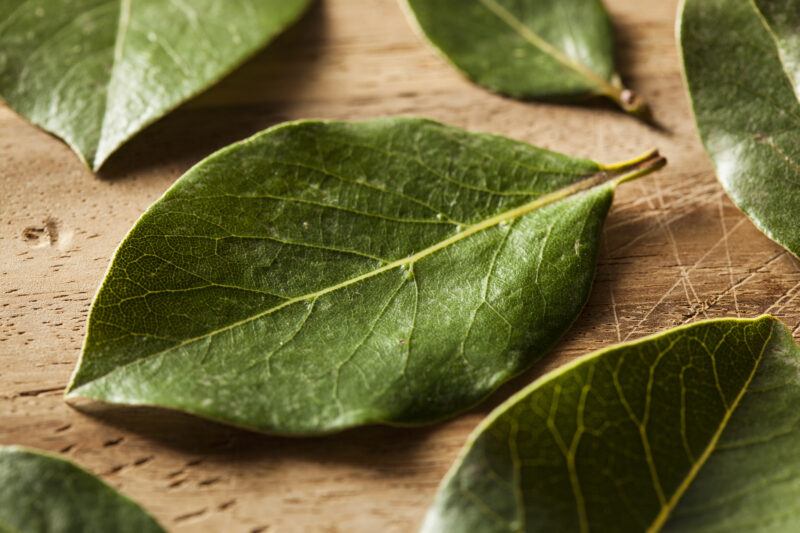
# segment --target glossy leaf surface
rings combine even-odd
[[[714,161],[718,177],[729,196],[765,234],[796,255],[800,255],[800,232],[797,228],[800,198],[800,106],[797,95],[800,74],[800,2],[767,0],[686,0],[680,18],[680,34],[686,78],[699,130],[706,148]]]
[[[461,531],[796,531],[800,526],[800,352],[787,328],[771,316],[752,320],[729,319],[703,322],[591,354],[541,378],[497,409],[479,426],[445,481],[423,527],[424,532]]]
[[[612,24],[601,0],[407,0],[411,11],[428,39],[460,70],[475,82],[494,91],[520,98],[567,99],[584,99],[588,96],[603,96],[611,99],[628,112],[640,114],[646,110],[643,102],[622,87],[614,66],[614,41]]]
[[[117,252],[91,313],[85,347],[68,395],[128,404],[150,404],[169,407],[260,431],[284,433],[319,433],[367,423],[415,424],[433,421],[470,407],[549,350],[581,311],[592,284],[601,228],[617,181],[658,169],[664,161],[654,153],[625,165],[605,167],[591,161],[571,158],[500,137],[470,133],[425,120],[397,118],[358,123],[308,121],[281,125],[219,152],[193,168],[144,214]]]
[[[95,170],[120,146],[138,132],[186,100],[218,81],[300,16],[311,0],[135,0],[0,0],[0,95],[11,107],[34,123],[64,139]]]
[[[68,461],[22,448],[5,446],[0,448],[0,531],[11,533],[105,533],[109,532],[130,533],[163,533],[163,528],[137,505],[97,478]]]

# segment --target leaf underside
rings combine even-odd
[[[422,531],[681,531],[796,531],[800,526],[800,428],[800,351],[786,328],[772,316],[751,320],[729,319],[703,322],[597,352],[542,378],[498,408],[474,433],[460,458],[443,483]]]
[[[601,0],[445,0],[407,0],[411,12],[428,39],[460,70],[473,81],[494,91],[520,98],[559,99],[582,99],[588,96],[602,96],[610,98],[628,112],[642,113],[645,106],[628,91],[625,96],[614,66],[613,27]]]
[[[221,79],[300,16],[311,0],[135,0],[0,0],[0,95],[11,107],[34,123],[64,139],[95,170],[118,148],[135,134],[185,101]]]
[[[800,1],[744,0],[686,0],[680,15],[679,41],[682,47],[685,73],[698,127],[705,146],[714,161],[718,177],[729,196],[765,234],[795,255],[800,255],[800,235],[796,223],[800,211],[800,109],[797,94],[800,81],[800,40],[796,29],[800,26]]]
[[[130,533],[164,533],[163,529],[137,505],[94,476],[65,460],[17,447],[0,447],[0,531],[11,533],[51,533],[56,532],[73,533],[105,533],[109,532]]]
[[[614,182],[599,183],[625,169],[567,157],[500,137],[470,133],[421,119],[383,119],[360,123],[306,121],[279,126],[219,152],[190,170],[142,217],[119,248],[91,311],[84,351],[68,394],[118,403],[170,407],[239,426],[274,433],[322,433],[366,423],[415,424],[433,421],[469,407],[547,352],[581,311],[592,284],[601,227],[613,195]]]

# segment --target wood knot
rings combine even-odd
[[[36,247],[48,246],[53,246],[57,244],[59,236],[58,224],[57,220],[51,217],[47,217],[40,226],[29,226],[22,230],[22,238],[30,245]]]

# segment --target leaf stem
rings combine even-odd
[[[626,170],[643,162],[652,158],[659,153],[657,149],[652,149],[629,160],[616,163],[601,165],[603,169],[609,171]]]
[[[667,159],[659,154],[659,150],[653,149],[631,160],[613,164],[601,166],[602,170],[610,175],[617,185],[648,175],[664,167],[667,163]]]
[[[627,113],[647,122],[652,119],[650,108],[646,102],[635,92],[617,83],[609,84],[606,82],[603,86],[604,90],[603,94],[615,102],[617,106]]]

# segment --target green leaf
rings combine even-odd
[[[164,533],[157,522],[136,504],[99,479],[68,461],[15,446],[0,446],[0,532],[7,533]]]
[[[142,129],[225,76],[299,17],[311,0],[0,0],[0,95],[11,107],[34,123],[64,139],[95,170],[119,147]]]
[[[471,406],[547,352],[575,319],[586,301],[593,278],[601,228],[617,182],[659,169],[665,161],[653,153],[625,164],[608,166],[560,155],[501,137],[470,133],[421,119],[396,118],[359,123],[306,121],[281,125],[221,151],[194,167],[145,213],[121,245],[91,310],[84,350],[68,394],[116,403],[158,405],[265,432],[314,434],[367,423],[416,424],[435,421]]]
[[[494,91],[520,98],[559,99],[575,100],[595,96],[608,97],[628,113],[646,116],[647,108],[643,101],[622,85],[614,65],[614,41],[612,24],[601,0],[406,0],[423,33],[454,65],[473,81]]]
[[[800,255],[800,231],[796,228],[800,211],[800,190],[797,186],[800,175],[800,103],[797,96],[800,79],[800,5],[799,1],[686,0],[680,16],[679,40],[682,47],[685,74],[699,130],[706,148],[714,161],[718,177],[729,196],[766,235],[796,255]]]
[[[590,354],[539,379],[498,408],[477,428],[443,483],[422,531],[662,531],[797,531],[800,526],[800,352],[789,331],[775,318],[767,316],[756,319],[726,319],[701,322]]]

